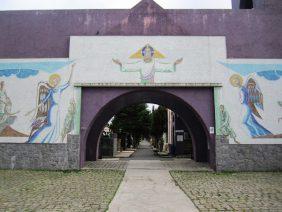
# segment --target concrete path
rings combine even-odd
[[[148,142],[142,142],[139,149],[133,154],[133,160],[129,160],[125,176],[114,198],[109,207],[109,212],[148,212],[166,211],[189,212],[198,211],[192,202],[174,182],[169,173],[168,169],[164,167],[162,163],[154,157],[153,152],[150,147]]]
[[[113,157],[118,158],[127,158],[131,157],[131,155],[136,151],[134,150],[124,150],[126,151],[119,152]]]

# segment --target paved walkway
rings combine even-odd
[[[109,210],[111,212],[126,212],[130,211],[134,212],[155,211],[190,211],[188,212],[198,211],[192,202],[174,182],[169,173],[169,169],[164,166],[163,163],[154,156],[152,151],[148,142],[141,142],[140,147],[133,155],[131,159],[128,162],[125,176],[113,200],[110,205]]]
[[[119,152],[113,157],[118,158],[127,158],[131,157],[131,155],[136,151],[134,150],[125,150],[121,152]]]
[[[191,159],[187,159],[187,158],[184,159],[174,158],[170,160],[156,160],[158,159],[150,160],[144,160],[146,159],[138,160],[134,159],[132,160],[126,160],[117,158],[114,158],[110,159],[104,159],[96,161],[87,161],[85,167],[82,169],[95,169],[102,170],[100,169],[121,170],[126,170],[129,165],[130,161],[136,161],[135,165],[137,169],[138,164],[144,164],[148,163],[149,165],[150,166],[146,166],[146,169],[166,170],[171,171],[169,170],[190,171],[200,171],[211,172],[213,171],[206,163],[202,163],[196,162]]]

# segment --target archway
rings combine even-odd
[[[111,117],[120,111],[124,107],[134,104],[150,102],[164,106],[176,112],[184,120],[185,124],[189,130],[192,137],[194,160],[198,162],[209,162],[213,168],[215,155],[214,146],[214,135],[209,133],[208,127],[214,126],[213,88],[83,88],[82,95],[82,107],[81,150],[81,165],[83,165],[85,160],[96,160],[98,157],[99,139],[102,131],[105,125]]]

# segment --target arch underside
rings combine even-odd
[[[145,88],[141,89],[128,89],[130,90],[110,100],[105,104],[97,111],[88,127],[84,137],[85,149],[86,154],[85,159],[90,161],[97,160],[98,156],[99,142],[101,133],[104,127],[111,118],[125,107],[135,104],[144,103],[152,103],[165,106],[166,107],[173,111],[181,117],[190,133],[192,138],[194,160],[198,162],[210,162],[211,166],[213,166],[214,151],[209,147],[213,147],[212,143],[214,143],[214,137],[208,133],[208,128],[196,110],[188,102],[177,96],[177,92],[173,94],[163,89],[148,89]],[[213,105],[213,102],[207,102],[214,98],[208,98],[206,104],[210,104]],[[214,112],[212,107],[209,115],[213,116]],[[88,94],[92,93],[90,92],[88,87]],[[88,98],[86,94],[84,98]],[[98,91],[93,93],[98,94]],[[205,105],[205,102],[201,103]]]

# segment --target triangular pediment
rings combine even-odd
[[[185,34],[185,31],[178,25],[172,21],[168,14],[167,10],[164,9],[152,0],[143,0],[140,2],[131,9],[128,16],[122,20],[122,22],[107,32],[106,34],[111,35],[162,35],[181,34]]]
[[[154,1],[152,0],[143,0],[141,1],[136,5],[132,8],[131,7],[131,11],[143,13],[145,12],[149,13],[156,12],[163,12],[164,10],[163,8]]]

